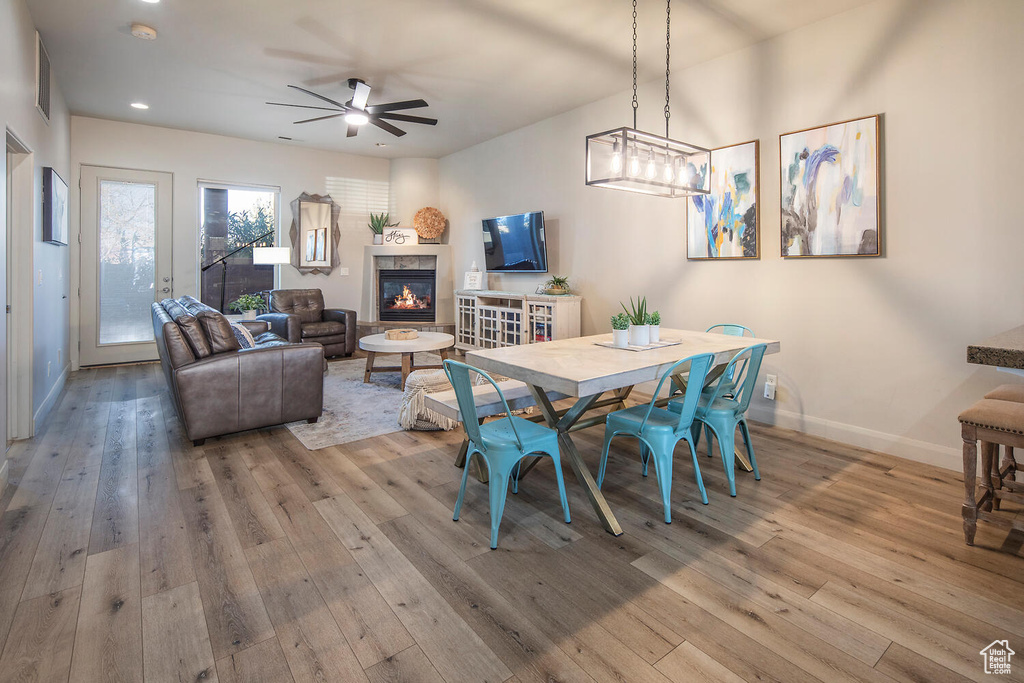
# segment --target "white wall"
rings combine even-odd
[[[440,192],[439,185],[439,164],[437,159],[423,158],[400,158],[391,160],[390,179],[392,198],[390,210],[392,222],[397,222],[403,227],[412,227],[415,213],[426,206],[436,206],[439,201]]]
[[[33,238],[25,241],[31,244],[31,252],[12,254],[12,258],[32,263],[34,272],[30,294],[32,304],[33,334],[32,411],[37,421],[43,418],[59,393],[69,361],[68,284],[69,248],[42,243],[42,203],[42,167],[53,167],[70,184],[69,161],[69,119],[68,110],[56,81],[51,81],[51,117],[48,125],[35,109],[35,27],[24,0],[4,0],[0,5],[0,122],[32,151],[34,168],[33,217]],[[0,400],[6,405],[5,395]]]
[[[756,418],[957,469],[960,440],[957,414],[993,386],[1016,378],[965,362],[965,345],[1024,323],[1024,240],[1019,207],[1024,142],[1019,123],[1024,97],[1019,66],[1024,63],[1024,4],[1015,0],[882,0],[673,75],[672,137],[711,147],[761,139],[761,260],[701,263],[685,259],[685,201],[651,198],[584,186],[584,136],[630,122],[629,93],[577,109],[441,159],[441,208],[451,220],[455,275],[482,259],[481,218],[530,210],[545,210],[553,246],[551,273],[568,275],[583,300],[584,333],[607,331],[609,315],[630,295],[645,294],[668,325],[697,330],[718,322],[744,322],[762,336],[781,340],[783,353],[766,358],[765,370],[780,375],[779,401],[756,400],[751,410]],[[876,113],[883,114],[883,258],[781,260],[779,256],[779,133]],[[640,129],[662,132],[663,83],[652,83],[640,92]],[[490,287],[531,291],[542,276],[491,276]]]
[[[168,172],[173,173],[173,254],[174,296],[198,295],[198,182],[202,180],[232,183],[277,186],[281,188],[279,245],[290,246],[288,234],[292,218],[289,204],[303,192],[325,195],[327,177],[344,177],[383,182],[390,180],[388,160],[178,130],[75,116],[71,120],[71,163],[76,181],[82,164]],[[321,288],[328,306],[359,310],[364,245],[372,242],[372,234],[363,221],[342,221],[342,234],[339,249],[341,265],[329,275],[302,275],[290,266],[281,266],[281,288]],[[72,307],[72,321],[77,335],[78,307],[77,300]],[[72,220],[72,234],[78,235],[78,215]],[[80,205],[76,186],[72,196],[72,206]],[[341,275],[341,268],[349,268],[349,275]],[[76,251],[74,279],[78,277]]]

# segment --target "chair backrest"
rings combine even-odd
[[[443,364],[445,372],[455,391],[464,428],[467,436],[480,451],[486,452],[486,445],[481,437],[479,419],[475,404],[474,388],[470,376],[470,371],[480,375],[495,388],[503,404],[505,411],[520,450],[523,446],[512,418],[512,412],[498,384],[485,372],[463,363],[451,360],[445,360]]]
[[[730,390],[737,404],[736,411],[738,415],[745,412],[752,397],[760,368],[766,349],[766,344],[762,343],[745,348],[734,356],[727,366],[724,375],[735,378],[735,383]],[[718,398],[725,385],[720,381],[708,405]]]
[[[325,305],[322,291],[318,289],[284,289],[280,290],[273,290],[270,295],[270,308],[274,312],[299,315],[301,323],[321,322]]]
[[[705,332],[723,334],[733,336],[749,336],[754,337],[756,336],[751,329],[745,326],[736,324],[716,324],[708,328]]]
[[[689,375],[687,383],[687,390],[682,403],[682,409],[676,431],[678,433],[689,428],[693,420],[706,377],[713,363],[714,354],[707,353],[691,356],[675,363],[667,370],[663,374],[651,399],[640,428],[642,430],[654,408],[664,383],[671,377],[678,372],[681,366],[689,363]]]

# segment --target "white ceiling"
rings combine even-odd
[[[628,0],[163,0],[155,5],[136,0],[27,0],[50,56],[56,77],[72,113],[275,142],[279,136],[291,136],[294,144],[366,155],[393,157],[439,157],[631,87],[631,8]],[[862,4],[867,0],[676,0],[672,8],[672,62],[674,71],[724,54]],[[369,125],[355,138],[347,139],[341,118],[296,126],[291,122],[310,117],[301,110],[267,106],[266,101],[320,104],[285,86],[294,83],[343,102],[349,99],[348,77],[361,77],[371,85],[370,104],[423,97],[430,107],[404,113],[439,118],[437,127],[398,123],[409,133],[399,139]],[[664,74],[665,5],[661,0],[639,0],[641,83]],[[133,21],[153,26],[160,34],[156,41],[142,41],[129,35]],[[128,108],[134,100],[152,106],[144,112]],[[629,114],[629,99],[623,99],[623,115]]]

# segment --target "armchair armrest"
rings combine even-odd
[[[322,312],[322,320],[327,321],[336,321],[345,324],[345,343],[346,353],[351,354],[356,348],[357,321],[356,316],[356,312],[348,309],[324,309]]]
[[[270,328],[269,322],[257,320],[255,321],[239,321],[239,324],[245,328],[254,336],[267,332]]]
[[[293,343],[301,343],[301,320],[298,315],[282,313],[268,313],[257,316],[257,321],[268,322],[271,332]]]

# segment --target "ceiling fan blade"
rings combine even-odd
[[[336,118],[339,117],[344,116],[344,113],[339,113],[298,121],[294,122],[294,124],[301,124],[318,121]]]
[[[266,102],[267,105],[280,106],[302,108],[326,111],[340,111],[335,108],[330,108],[317,106],[296,104],[286,103],[270,102]]]
[[[437,119],[394,113],[384,113],[375,115],[377,118],[415,123],[429,125],[435,125],[439,122]]]
[[[349,124],[347,130],[346,137],[354,137],[357,135],[359,128],[357,125]]]
[[[368,122],[398,137],[404,136],[406,132],[376,117],[371,117]]]
[[[368,98],[371,88],[366,83],[357,81],[355,84],[354,93],[353,97],[351,101],[353,107],[364,111],[366,108]]]
[[[300,91],[339,107],[344,110],[348,110],[346,105],[301,87],[293,85],[286,86]]]
[[[393,111],[416,108],[425,107],[429,106],[425,100],[421,99],[413,100],[367,106],[365,110],[367,113],[376,114]]]

